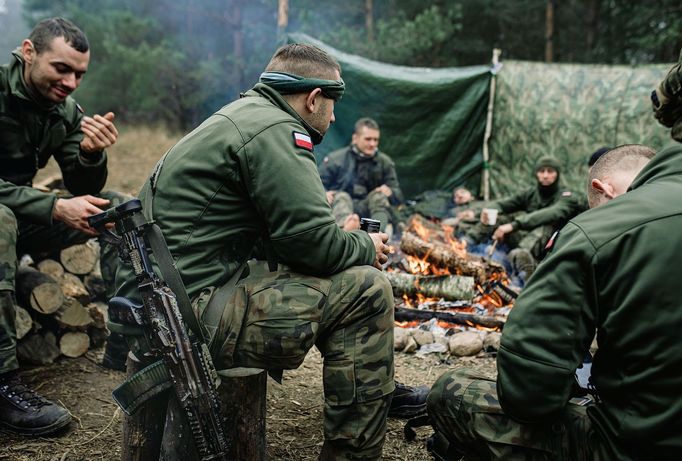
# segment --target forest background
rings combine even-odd
[[[343,2],[326,0],[85,0],[0,0],[0,51],[7,57],[40,18],[58,15],[68,17],[86,31],[93,51],[90,70],[76,97],[89,113],[113,110],[125,124],[159,122],[185,132],[254,84],[282,36],[283,27],[277,23],[280,4],[288,3],[288,31],[304,32],[349,53],[392,64],[428,67],[468,66],[489,63],[493,47],[503,48],[503,59],[572,63],[623,64],[669,63],[676,61],[682,44],[682,4],[677,0],[355,0]]]

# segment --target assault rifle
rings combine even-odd
[[[220,402],[217,390],[219,380],[207,346],[203,339],[203,334],[193,313],[182,284],[172,283],[180,293],[175,293],[166,282],[155,273],[149,256],[151,247],[159,264],[161,259],[172,260],[159,229],[153,222],[148,222],[143,213],[141,202],[135,199],[88,218],[89,225],[99,231],[109,243],[116,245],[121,259],[131,264],[137,279],[142,305],[136,305],[124,298],[112,298],[128,306],[136,323],[143,327],[144,334],[153,356],[161,359],[167,371],[179,403],[188,419],[197,450],[203,461],[214,460],[227,460],[229,446],[220,409]],[[109,230],[110,222],[114,224],[116,233]],[[177,270],[173,267],[174,274],[179,278]],[[193,328],[186,328],[185,322]],[[166,273],[165,278],[172,277]]]

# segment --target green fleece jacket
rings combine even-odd
[[[46,165],[50,157],[54,156],[61,170],[65,185],[72,195],[96,194],[100,192],[107,178],[107,160],[104,152],[84,157],[79,149],[83,135],[80,126],[83,114],[76,103],[70,96],[62,103],[48,105],[28,90],[23,78],[23,57],[15,51],[11,62],[0,67],[0,204],[9,207],[18,219],[37,224],[49,225],[52,221],[52,212],[56,195],[39,191],[30,187],[38,170]]]
[[[276,259],[299,272],[320,276],[331,275],[352,266],[372,264],[375,258],[374,244],[368,234],[362,231],[348,232],[341,230],[335,222],[318,174],[311,143],[307,148],[307,136],[318,136],[282,98],[276,91],[263,84],[258,84],[240,99],[224,107],[177,143],[168,153],[155,180],[155,193],[153,199],[153,215],[163,233],[190,296],[195,296],[204,287],[222,285],[251,254],[263,238]],[[128,282],[119,291],[120,295],[137,297],[130,269],[124,268],[117,275],[117,283]],[[140,194],[143,201],[151,200],[146,194]]]
[[[587,410],[597,434],[597,450],[607,459],[677,459],[682,451],[682,340],[682,303],[680,295],[682,252],[682,146],[673,146],[658,153],[636,178],[628,192],[571,220],[561,231],[553,250],[538,267],[519,297],[505,327],[497,360],[499,398],[505,412],[518,420],[532,422],[546,421],[559,414],[570,398],[575,372],[597,331],[598,348],[592,368],[592,379],[601,401]]]

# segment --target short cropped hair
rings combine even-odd
[[[39,22],[34,28],[28,38],[33,44],[35,50],[38,54],[50,49],[51,44],[54,39],[60,37],[64,37],[65,42],[77,51],[83,53],[89,51],[89,43],[84,33],[74,24],[69,20],[59,17],[45,19]]]
[[[335,71],[341,72],[340,66],[336,60],[327,53],[319,48],[312,45],[295,43],[282,46],[275,53],[268,64],[265,70],[269,72],[284,72],[308,78],[336,79]]]
[[[367,128],[375,130],[380,131],[378,123],[373,119],[368,117],[364,117],[357,120],[354,127],[354,133],[359,133],[362,128]]]
[[[655,156],[655,150],[647,146],[636,144],[626,144],[614,148],[602,154],[591,168],[588,175],[588,199],[589,203],[593,203],[597,201],[599,193],[592,188],[591,185],[593,179],[602,179],[615,173],[620,172],[628,172],[640,168]]]

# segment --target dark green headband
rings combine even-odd
[[[320,88],[322,92],[323,96],[338,101],[343,95],[345,88],[344,80],[331,80],[303,77],[293,74],[282,72],[263,72],[260,77],[259,82],[269,86],[283,95],[308,92],[316,88]]]

